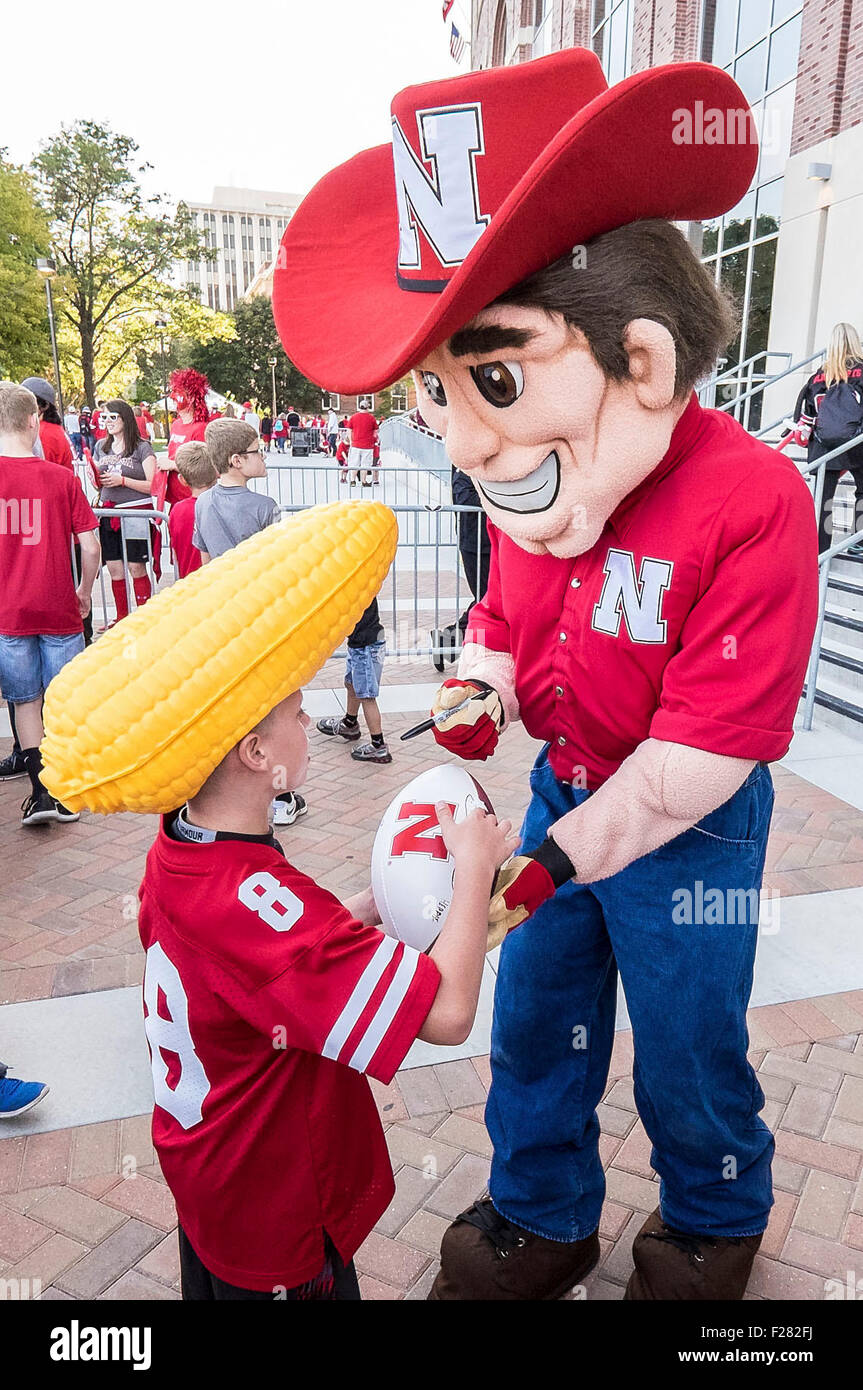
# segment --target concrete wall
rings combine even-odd
[[[863,276],[860,272],[861,232],[863,225],[863,124],[858,124],[793,155],[786,166],[769,338],[770,349],[791,351],[795,361],[825,346],[834,323],[847,320],[863,332]],[[763,420],[765,425],[792,408],[799,388],[813,367],[766,392]],[[832,164],[832,176],[827,184],[806,178],[810,163]],[[822,222],[823,256],[819,258],[819,229]]]

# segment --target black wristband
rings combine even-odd
[[[576,872],[569,858],[551,837],[547,837],[537,850],[530,852],[527,856],[541,864],[549,873],[556,889],[568,881],[576,877]]]

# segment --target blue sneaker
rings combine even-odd
[[[0,1120],[19,1116],[39,1103],[49,1092],[49,1086],[45,1083],[21,1081],[7,1076],[0,1079]]]

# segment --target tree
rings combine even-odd
[[[36,259],[47,255],[49,240],[47,220],[37,201],[32,181],[26,171],[4,160],[5,151],[0,148],[0,375],[17,380],[25,376],[45,373],[51,358],[44,289],[35,267]]]
[[[69,331],[60,335],[65,353],[79,373],[84,394],[91,405],[121,367],[134,367],[134,356],[143,336],[153,333],[152,317],[191,303],[189,292],[175,289],[168,281],[176,262],[211,259],[183,203],[172,214],[162,197],[144,198],[138,177],[151,166],[135,163],[138,147],[132,139],[94,122],[80,119],[46,143],[33,163],[51,225],[54,253],[60,276],[56,294],[59,317]]]
[[[285,355],[273,321],[271,302],[265,295],[261,295],[239,301],[233,313],[236,336],[232,341],[212,341],[187,346],[189,360],[181,365],[191,365],[206,373],[213,389],[239,400],[254,400],[262,406],[272,406],[272,371],[269,358],[276,357],[276,407],[281,411],[293,404],[303,411],[316,411],[320,409],[322,389],[304,377]]]

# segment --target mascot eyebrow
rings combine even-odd
[[[503,348],[519,348],[525,346],[539,335],[534,330],[494,325],[467,325],[464,329],[457,331],[448,341],[449,352],[455,357],[472,356],[481,356]]]

